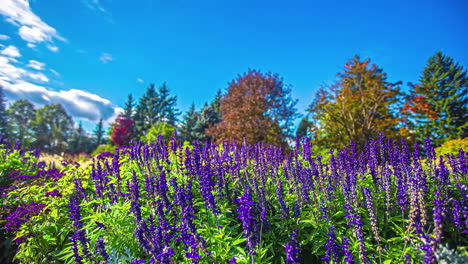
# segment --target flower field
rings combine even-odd
[[[221,145],[198,144],[183,147],[173,138],[168,142],[161,139],[151,144],[138,143],[117,148],[115,153],[106,152],[94,157],[90,166],[84,167],[70,160],[57,164],[39,162],[36,153],[0,142],[1,217],[3,261],[14,256],[15,263],[276,263],[442,263],[468,263],[468,153],[460,149],[458,153],[437,157],[429,140],[411,148],[383,137],[368,142],[364,151],[358,153],[352,145],[340,152],[331,151],[328,157],[315,156],[308,140],[298,140],[295,148],[285,152],[276,147],[260,144],[249,146],[225,143]]]

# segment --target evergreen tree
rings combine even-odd
[[[33,142],[34,136],[34,132],[32,129],[32,120],[35,115],[35,110],[33,104],[27,100],[22,99],[16,101],[10,106],[8,110],[10,125],[10,136],[13,141],[19,140],[24,145],[29,146]]]
[[[211,127],[213,127],[218,124],[221,120],[220,107],[222,96],[221,91],[218,91],[213,101],[209,104],[205,104],[200,113],[197,120],[194,130],[193,135],[196,139],[200,141],[204,141],[212,138],[207,135],[207,130]]]
[[[169,96],[169,90],[164,82],[157,92],[153,83],[147,89],[145,93],[140,99],[136,109],[134,117],[136,133],[136,137],[139,138],[144,137],[153,124],[165,122],[173,126],[175,126],[177,114],[179,114],[175,106],[177,98],[176,96]]]
[[[180,125],[178,131],[179,139],[182,141],[186,141],[191,142],[196,140],[197,138],[193,136],[195,129],[195,125],[196,125],[199,118],[199,114],[195,111],[195,106],[192,102],[192,104],[189,110],[184,117],[183,121]]]
[[[128,97],[127,101],[124,108],[124,115],[128,118],[133,118],[134,110],[135,103],[134,102],[132,94],[129,94]]]
[[[429,58],[426,66],[423,71],[418,84],[409,84],[411,89],[411,94],[403,110],[409,115],[409,118],[413,123],[416,136],[421,140],[427,137],[431,137],[437,146],[451,139],[468,137],[468,80],[467,71],[450,57],[438,51],[435,55]]]
[[[8,112],[7,114],[6,107],[6,100],[3,93],[3,87],[0,86],[0,136],[3,136],[8,137],[9,135]]]
[[[310,129],[312,124],[307,117],[304,117],[299,124],[297,129],[296,132],[296,137],[309,137],[310,135]]]
[[[72,131],[69,139],[68,142],[67,152],[72,154],[81,153],[79,152],[91,153],[94,149],[93,142],[92,138],[88,136],[86,132],[83,128],[82,123],[80,122],[77,128]]]
[[[97,147],[104,143],[104,134],[105,132],[103,126],[103,120],[101,117],[97,125],[96,126],[95,130],[93,132],[96,142],[96,147]]]

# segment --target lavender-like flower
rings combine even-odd
[[[258,234],[255,233],[256,227],[256,221],[253,214],[254,208],[255,203],[252,198],[249,189],[246,189],[244,193],[241,198],[237,200],[239,204],[239,208],[237,210],[239,213],[238,217],[242,223],[244,235],[247,241],[247,247],[249,250],[249,254],[252,256],[256,254],[255,247],[257,244],[257,238]]]
[[[350,247],[349,242],[350,242],[346,236],[343,236],[343,243],[341,247],[341,249],[344,253],[344,261],[345,261],[350,264],[354,264],[355,262],[353,259],[352,250],[350,250]]]
[[[300,263],[301,258],[300,257],[300,247],[297,241],[298,230],[296,228],[290,235],[291,237],[289,238],[290,242],[287,242],[285,245],[286,257],[285,262],[289,264],[296,264]]]

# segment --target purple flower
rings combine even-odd
[[[128,264],[142,264],[147,262],[143,259],[135,259]]]
[[[289,264],[295,264],[300,263],[301,258],[300,257],[300,247],[297,241],[298,230],[296,228],[290,235],[291,237],[289,238],[290,242],[287,242],[285,245],[286,257],[285,262]]]
[[[109,256],[106,251],[104,241],[100,239],[96,241],[96,250],[95,254],[99,253],[103,258],[106,263],[109,259]]]
[[[237,200],[239,204],[239,208],[235,211],[239,213],[238,217],[242,223],[244,235],[247,241],[247,246],[250,255],[255,255],[256,253],[255,249],[254,249],[257,244],[257,238],[258,234],[255,233],[256,229],[256,222],[253,214],[255,201],[254,203],[250,194],[250,190],[247,188],[241,198]]]
[[[344,261],[345,261],[350,264],[354,264],[355,262],[353,259],[352,250],[350,250],[349,240],[348,240],[346,236],[343,236],[343,243],[341,247],[341,249],[344,253]]]
[[[62,197],[62,195],[56,188],[55,190],[45,193],[45,197],[51,196],[52,197]]]
[[[237,258],[233,257],[229,259],[229,264],[236,264],[237,262],[236,263],[236,259]]]

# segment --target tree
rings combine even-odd
[[[67,151],[69,153],[74,154],[82,152],[88,153],[88,154],[92,152],[94,149],[93,143],[94,143],[91,137],[87,135],[86,131],[82,128],[82,123],[80,122],[77,128],[72,130],[68,144]]]
[[[393,84],[386,81],[387,75],[376,64],[370,65],[370,59],[362,61],[357,55],[346,63],[343,71],[337,74],[338,80],[328,89],[321,87],[309,108],[313,125],[313,139],[315,143],[327,148],[342,148],[346,146],[352,141],[361,149],[368,140],[379,136],[379,132],[383,132],[385,136],[396,137],[403,129],[399,131],[398,127],[400,120],[393,110],[396,106],[400,93],[399,88],[395,86],[400,83]]]
[[[52,104],[50,105],[45,105],[43,108],[37,109],[32,125],[35,136],[34,146],[46,152],[54,153],[58,153],[66,149],[68,141],[73,125],[73,120],[66,112],[62,105],[58,104]]]
[[[427,137],[431,137],[437,146],[451,139],[468,137],[468,82],[467,71],[450,57],[444,55],[439,50],[435,55],[429,58],[426,66],[423,71],[418,84],[409,83],[411,93],[402,111],[407,113],[413,124],[413,128],[416,135],[421,140]]]
[[[300,122],[296,131],[296,137],[309,137],[310,135],[310,129],[312,124],[307,117],[305,117],[301,119],[301,122]]]
[[[220,106],[221,101],[222,97],[221,91],[218,91],[213,101],[209,104],[205,104],[201,111],[199,115],[193,131],[193,136],[196,140],[203,141],[207,139],[212,140],[207,134],[207,130],[211,127],[215,126],[221,121]]]
[[[189,110],[184,117],[183,121],[180,125],[178,129],[178,133],[180,141],[186,141],[191,142],[196,140],[197,139],[194,135],[195,130],[195,126],[199,118],[199,114],[195,110],[195,106],[192,102],[192,104]]]
[[[221,101],[220,107],[221,119],[220,123],[208,129],[207,134],[218,142],[226,140],[241,142],[245,140],[246,143],[251,144],[258,142],[262,142],[279,145],[284,144],[286,139],[291,136],[294,118],[297,117],[295,107],[296,101],[292,100],[290,94],[291,90],[283,84],[283,80],[276,74],[268,73],[264,74],[255,70],[251,70],[230,83],[226,96]]]
[[[134,110],[134,108],[135,104],[131,93],[130,95],[129,93],[127,101],[124,108],[124,115],[128,118],[133,118]]]
[[[96,142],[96,147],[104,143],[104,134],[105,132],[103,126],[103,120],[101,117],[97,125],[96,126],[95,130],[93,132]]]
[[[8,114],[6,110],[6,100],[3,93],[3,87],[0,86],[0,136],[8,136],[9,129],[8,128]]]
[[[168,141],[173,135],[174,133],[175,127],[168,123],[164,122],[158,122],[160,123],[153,124],[153,125],[148,132],[146,136],[139,139],[143,142],[149,143],[152,142],[156,142],[158,137],[158,136],[162,136],[164,140]]]
[[[164,82],[163,85],[156,91],[153,83],[148,87],[144,95],[140,99],[135,112],[134,118],[135,122],[136,136],[139,138],[145,136],[148,131],[152,126],[154,124],[161,122],[165,122],[174,126],[177,120],[176,117],[179,114],[175,106],[177,98],[176,96],[169,96],[169,90]]]
[[[8,110],[10,125],[10,136],[13,141],[19,140],[23,145],[29,146],[33,142],[34,138],[34,132],[32,129],[32,121],[35,115],[35,110],[33,104],[27,100],[21,99],[23,100],[18,100],[11,104]]]
[[[133,137],[134,126],[134,122],[133,119],[129,118],[123,114],[119,115],[114,123],[112,130],[111,137],[111,141],[113,144],[118,146],[125,145],[129,144]]]

